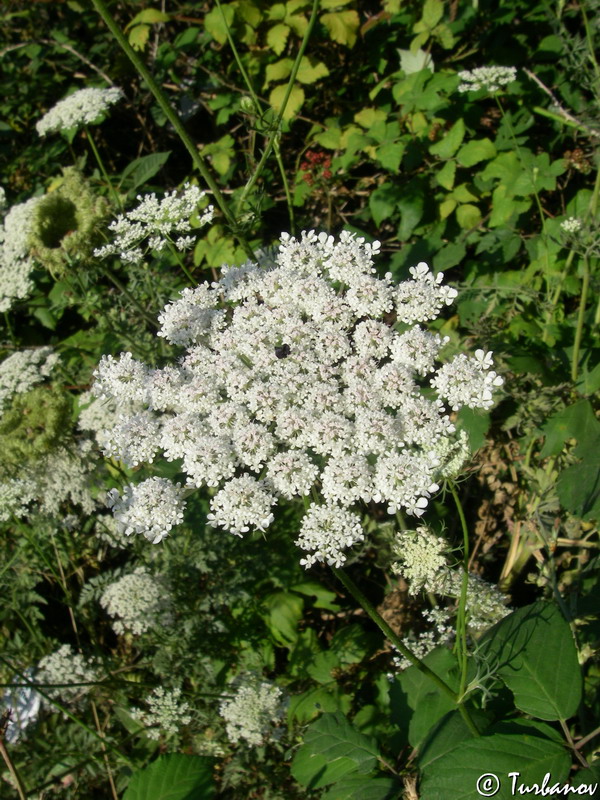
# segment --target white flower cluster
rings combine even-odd
[[[282,690],[272,683],[261,679],[254,675],[242,675],[234,681],[235,692],[234,696],[222,702],[219,709],[220,716],[225,720],[227,736],[234,745],[243,740],[249,745],[257,747],[270,738],[277,738],[277,733],[273,728],[282,722],[285,709]]]
[[[475,91],[484,88],[491,93],[497,91],[502,87],[509,84],[516,79],[517,71],[515,67],[493,66],[488,67],[481,67],[470,70],[460,71],[458,75],[462,82],[458,88],[459,92]]]
[[[14,395],[24,393],[40,382],[47,378],[60,359],[59,355],[53,352],[52,347],[41,347],[34,349],[28,349],[15,352],[0,363],[0,414]]]
[[[144,712],[133,709],[133,716],[143,724],[148,727],[147,734],[150,738],[158,740],[162,734],[167,735],[176,735],[182,726],[189,724],[192,718],[189,712],[190,708],[189,704],[181,699],[181,689],[177,688],[166,690],[162,687],[158,687],[145,699],[149,709]]]
[[[172,528],[182,522],[185,505],[182,496],[180,484],[174,484],[169,480],[154,476],[136,485],[126,486],[122,498],[116,489],[109,490],[107,504],[112,510],[121,532],[128,536],[132,534],[142,534],[154,544],[166,537]]]
[[[82,654],[75,652],[71,646],[64,644],[56,651],[40,660],[36,677],[36,681],[41,684],[68,684],[60,685],[55,688],[44,686],[44,692],[51,698],[66,704],[76,705],[94,687],[85,683],[98,681],[98,670],[91,660],[85,658]],[[51,707],[53,705],[43,697],[43,703]]]
[[[135,635],[140,635],[155,627],[170,625],[173,621],[170,612],[171,603],[168,589],[161,578],[149,573],[145,567],[138,567],[133,572],[122,577],[105,590],[100,600],[101,605],[114,620],[111,625],[117,634],[131,633]]]
[[[0,482],[0,521],[8,521],[12,516],[21,517],[29,513],[29,506],[33,506],[33,513],[51,517],[59,517],[62,503],[68,502],[79,506],[84,515],[90,515],[97,505],[90,491],[90,473],[94,467],[90,452],[91,443],[83,441],[73,444],[69,449],[61,447],[23,469],[20,476]]]
[[[70,129],[94,123],[114,104],[122,98],[123,94],[120,89],[113,87],[108,89],[96,88],[85,88],[77,91],[60,101],[43,116],[36,124],[37,131],[40,136],[44,136],[48,133]]]
[[[417,633],[412,632],[402,639],[403,644],[415,655],[421,660],[437,647],[449,645],[454,639],[454,626],[450,623],[451,615],[446,608],[439,607],[422,612],[423,618],[429,626],[427,630]],[[394,654],[392,658],[392,662],[397,671],[401,671],[410,667],[412,663],[394,648]],[[387,675],[390,680],[395,680],[396,675],[392,673]]]
[[[422,526],[413,531],[403,531],[397,535],[392,547],[392,554],[401,561],[392,564],[392,571],[403,576],[409,582],[409,593],[415,595],[423,589],[430,591],[438,577],[440,570],[446,568],[446,556],[447,544],[444,539],[433,534],[428,528]]]
[[[457,434],[442,400],[448,399],[452,407],[490,408],[492,388],[502,382],[490,369],[491,355],[478,351],[475,357],[459,356],[439,369],[435,363],[446,340],[418,324],[434,318],[458,294],[422,263],[410,269],[411,279],[394,286],[390,274],[378,279],[372,262],[380,244],[371,245],[344,231],[337,242],[330,236],[308,232],[299,240],[284,234],[275,261],[266,266],[249,262],[238,268],[223,268],[221,280],[185,291],[161,313],[159,335],[186,349],[177,364],[153,370],[126,353],[117,358],[104,357],[96,370],[94,392],[119,406],[135,405],[135,413],[125,412],[108,434],[106,452],[132,466],[153,460],[161,452],[169,460],[180,460],[189,486],[218,488],[211,501],[209,523],[239,535],[251,530],[265,530],[273,519],[273,507],[280,498],[294,499],[320,489],[323,501],[315,500],[306,513],[297,545],[313,553],[302,560],[309,567],[316,559],[339,565],[345,561],[344,549],[363,538],[358,514],[352,509],[359,501],[385,503],[389,514],[401,508],[420,517],[449,464],[464,456],[465,439]]]
[[[582,224],[581,220],[575,217],[569,217],[560,223],[560,227],[564,233],[572,235],[578,232],[582,229]]]
[[[117,255],[126,263],[141,263],[147,251],[161,252],[170,242],[179,250],[185,250],[194,246],[197,239],[193,236],[186,235],[194,228],[198,228],[210,223],[214,215],[214,206],[208,206],[202,213],[193,227],[189,220],[197,211],[199,204],[206,194],[196,186],[186,183],[181,193],[176,190],[166,194],[162,200],[158,200],[154,193],[144,196],[138,195],[139,205],[125,214],[121,214],[108,227],[114,234],[114,241],[93,251],[96,257],[105,258],[111,255]]]
[[[16,301],[25,297],[32,291],[34,285],[30,275],[34,267],[33,261],[29,256],[29,239],[32,229],[35,216],[35,209],[41,198],[35,197],[27,201],[13,206],[6,215],[0,229],[0,312],[8,311]]]

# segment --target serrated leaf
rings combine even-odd
[[[444,12],[444,5],[442,0],[427,0],[423,6],[422,21],[430,31],[436,26],[443,16]]]
[[[291,92],[283,114],[281,119],[288,120],[297,114],[304,102],[305,96],[303,89],[298,86],[294,86]],[[281,85],[274,88],[269,95],[269,101],[276,112],[280,112],[285,96],[287,89],[287,85]]]
[[[437,183],[447,190],[451,190],[453,188],[456,174],[456,163],[453,161],[447,161],[439,172],[435,175]]]
[[[345,10],[332,13],[323,14],[320,18],[321,23],[325,26],[329,33],[331,39],[336,42],[351,48],[355,44],[360,23],[358,15],[355,10]]]
[[[471,141],[461,147],[456,156],[458,163],[465,167],[470,167],[482,161],[491,159],[496,156],[496,149],[493,143],[487,138]]]
[[[488,794],[496,800],[509,800],[513,799],[511,772],[519,772],[518,784],[541,783],[548,771],[552,776],[552,783],[565,780],[569,774],[570,760],[569,755],[560,743],[536,736],[495,734],[461,742],[459,746],[434,762],[425,770],[420,786],[420,800],[481,800],[482,794],[478,789],[480,776],[491,774],[498,777],[499,785],[498,791]]]
[[[265,73],[265,86],[272,82],[282,81],[289,77],[293,66],[293,61],[289,58],[285,58],[271,64],[267,65]]]
[[[401,193],[400,188],[390,183],[384,183],[369,195],[369,206],[374,222],[379,227],[382,221],[392,216],[397,206]]]
[[[383,110],[372,107],[368,107],[361,110],[354,115],[354,121],[356,122],[364,128],[368,130],[377,122],[384,121],[387,119],[387,113]]]
[[[600,423],[597,419],[591,405],[588,400],[582,400],[561,410],[550,417],[541,429],[545,437],[545,442],[540,454],[540,459],[558,455],[564,447],[565,442],[569,439],[575,439],[579,442],[584,442],[597,438],[600,434]]]
[[[206,31],[220,44],[225,44],[227,41],[227,29],[231,27],[233,23],[235,14],[234,8],[230,5],[226,4],[222,4],[220,8],[214,7],[204,18],[204,23]]]
[[[311,789],[321,788],[337,781],[343,776],[353,772],[370,773],[376,765],[379,752],[376,741],[355,729],[342,713],[337,712],[324,714],[306,730],[303,744],[296,753],[291,768],[292,775],[297,781]]]
[[[600,436],[592,442],[586,443],[581,463],[573,465],[561,471],[557,481],[557,493],[561,506],[570,513],[586,521],[600,519]],[[594,447],[595,452],[590,452],[590,445]],[[579,455],[577,447],[575,454]]]
[[[125,29],[126,31],[135,25],[140,24],[145,24],[149,25],[167,22],[170,20],[170,15],[158,9],[148,8],[141,11],[126,25]]]
[[[425,69],[434,72],[434,61],[430,54],[419,48],[415,50],[397,49],[397,51],[400,56],[400,63],[401,69],[407,76]]]
[[[324,63],[310,57],[303,56],[300,62],[299,68],[296,77],[299,82],[305,84],[310,84],[314,83],[318,80],[329,75],[329,71]]]
[[[455,209],[458,205],[456,200],[452,197],[448,197],[441,202],[439,208],[440,214],[440,218],[443,220],[447,218]]]
[[[211,800],[216,792],[212,774],[212,760],[205,757],[176,754],[162,755],[149,766],[134,774],[124,795],[122,800]]]
[[[159,171],[169,158],[171,151],[163,151],[140,157],[131,162],[123,171],[119,183],[119,187],[125,184],[130,192],[135,190],[145,183]]]
[[[343,778],[323,794],[321,800],[391,800],[400,796],[398,792],[404,787],[400,783],[391,778],[374,776],[350,775]]]
[[[481,221],[482,218],[481,213],[478,207],[472,204],[466,203],[459,206],[456,211],[456,216],[459,226],[463,229],[471,229],[477,227]]]
[[[134,50],[140,51],[144,49],[148,41],[151,28],[149,25],[141,24],[142,25],[137,25],[131,28],[128,35],[128,39],[129,43]]]
[[[577,710],[582,696],[582,677],[571,629],[556,606],[544,601],[538,602],[517,610],[506,617],[485,634],[480,643],[480,651],[483,659],[500,677],[514,695],[517,708],[526,713],[543,720],[569,719]]]
[[[461,117],[444,136],[440,141],[435,143],[430,146],[429,150],[431,154],[435,155],[444,160],[451,158],[456,152],[462,143],[465,133],[465,126]]]
[[[386,142],[375,149],[375,159],[387,170],[395,173],[399,171],[401,161],[405,151],[405,146],[403,142]]]
[[[289,26],[280,22],[270,28],[267,34],[267,44],[277,55],[281,54],[285,48],[290,31]],[[269,69],[270,64],[267,68],[267,74]]]

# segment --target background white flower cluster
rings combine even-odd
[[[458,294],[422,263],[411,269],[411,278],[395,286],[390,273],[378,279],[372,262],[380,247],[344,231],[338,239],[309,231],[299,240],[284,234],[275,262],[265,266],[250,262],[238,268],[223,268],[221,280],[186,290],[161,313],[159,335],[186,350],[175,364],[153,369],[126,354],[104,357],[96,370],[95,394],[127,409],[104,435],[105,451],[131,466],[152,462],[158,454],[179,461],[189,487],[216,487],[208,518],[211,525],[241,535],[251,530],[265,530],[272,522],[277,501],[312,495],[296,544],[308,552],[300,562],[310,567],[317,559],[338,566],[345,561],[345,550],[364,536],[355,506],[359,501],[385,503],[389,514],[401,510],[421,516],[462,441],[445,407],[490,408],[493,388],[502,382],[491,369],[491,354],[459,355],[441,367],[437,363],[445,338],[427,331],[421,324],[434,319]],[[110,497],[124,531],[143,533],[156,543],[181,519],[182,503],[176,501],[172,487],[158,480]],[[152,514],[153,518],[144,531],[139,524]]]

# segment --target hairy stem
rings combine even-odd
[[[466,620],[467,616],[467,610],[469,547],[468,529],[462,505],[453,480],[447,482],[454,500],[460,520],[463,537],[463,572],[457,619],[457,641],[459,662],[461,669],[459,697],[463,698],[467,682],[468,661]]]
[[[480,735],[464,704],[460,701],[456,693],[445,681],[432,670],[406,646],[360,590],[347,573],[340,568],[331,566],[333,573],[370,617],[399,652],[434,683],[435,683],[442,692],[451,698],[456,705],[465,723],[473,735],[478,736]]]

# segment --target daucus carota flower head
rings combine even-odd
[[[182,693],[180,688],[168,689],[157,687],[146,699],[148,710],[143,712],[133,709],[133,716],[148,728],[147,734],[150,738],[158,740],[161,735],[170,736],[176,735],[182,727],[191,722],[190,705],[182,699]]]
[[[41,347],[16,351],[9,356],[0,363],[0,414],[7,404],[14,395],[24,393],[47,378],[60,359],[59,355],[55,353],[51,347]]]
[[[275,727],[281,723],[285,709],[282,690],[271,682],[263,680],[258,676],[249,674],[240,676],[233,682],[234,695],[221,703],[219,713],[226,723],[227,735],[232,743],[236,744],[242,741],[251,746],[257,747],[277,734]]]
[[[570,217],[560,222],[560,227],[563,232],[570,235],[577,233],[582,229],[582,224],[581,220],[575,217]]]
[[[161,451],[168,460],[180,459],[188,487],[214,486],[208,523],[239,535],[269,527],[277,504],[319,492],[308,508],[296,543],[310,554],[301,561],[308,567],[317,560],[342,565],[347,548],[364,539],[356,506],[362,502],[384,503],[390,514],[400,509],[420,517],[451,461],[464,453],[464,439],[456,430],[445,404],[446,398],[452,407],[490,408],[492,389],[502,381],[491,370],[491,354],[458,357],[446,367],[438,365],[445,338],[422,329],[419,324],[435,318],[457,294],[422,263],[411,269],[410,279],[394,286],[391,274],[377,278],[373,260],[380,247],[344,231],[338,239],[309,231],[298,240],[284,234],[276,258],[224,269],[220,280],[185,291],[163,310],[159,335],[184,350],[177,363],[153,371],[126,354],[119,359],[104,358],[97,371],[95,392],[117,404],[136,402],[139,408],[127,411],[107,435],[111,454],[131,464],[154,460]]]
[[[429,590],[438,577],[440,570],[446,567],[446,553],[447,545],[444,539],[433,534],[428,528],[422,526],[413,531],[403,531],[397,535],[392,548],[392,552],[400,561],[392,564],[392,570],[406,578],[409,583],[409,592],[416,595],[424,588]]]
[[[154,193],[144,196],[138,195],[139,204],[133,209],[117,217],[108,227],[114,236],[113,241],[95,250],[94,254],[101,259],[116,254],[124,261],[130,263],[141,263],[147,251],[162,252],[170,243],[180,250],[185,250],[194,246],[197,238],[186,235],[194,229],[202,227],[212,221],[214,214],[214,207],[209,205],[192,225],[191,220],[198,211],[198,207],[206,194],[196,186],[186,183],[181,191],[174,190],[159,200]]]
[[[93,687],[92,682],[97,681],[99,672],[91,660],[77,653],[70,645],[66,644],[40,660],[36,677],[36,682],[51,684],[62,684],[55,688],[44,686],[44,691],[51,699],[60,699],[64,704],[77,705],[81,700]],[[44,697],[42,702],[52,708],[51,702]]]
[[[116,489],[109,490],[107,504],[112,510],[121,532],[127,535],[142,534],[155,545],[167,536],[172,528],[182,522],[185,506],[179,484],[174,484],[169,480],[154,476],[136,485],[126,486],[122,498]]]
[[[112,626],[117,634],[131,633],[135,635],[139,635],[154,628],[171,624],[172,618],[170,613],[171,603],[169,590],[162,577],[150,574],[144,567],[138,567],[109,586],[102,595],[100,602],[103,607],[113,619]]]
[[[108,89],[96,88],[85,88],[77,91],[60,101],[43,116],[36,124],[36,128],[40,136],[44,136],[48,133],[76,128],[97,122],[108,110],[112,106],[122,98],[123,94],[120,89],[113,87]]]
[[[34,262],[30,255],[30,247],[29,238],[34,222],[36,208],[42,198],[34,197],[27,201],[13,206],[6,215],[3,223],[0,227],[0,312],[8,311],[16,301],[25,298],[32,290],[34,285],[30,275],[34,267]]]
[[[461,71],[458,74],[462,82],[458,88],[459,92],[475,91],[484,88],[491,93],[498,91],[502,87],[507,85],[516,79],[517,71],[515,67],[493,66],[481,67],[470,70]]]

